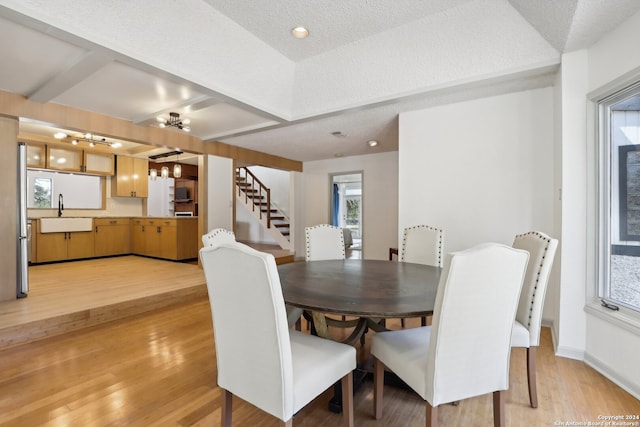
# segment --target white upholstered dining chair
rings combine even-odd
[[[212,230],[208,233],[202,236],[202,242],[205,247],[210,247],[217,246],[224,243],[236,242],[235,232],[222,228],[217,228]],[[297,329],[300,330],[300,324],[298,321],[302,312],[301,309],[287,305],[286,307],[288,323],[290,327],[296,326]]]
[[[558,245],[558,240],[552,238],[541,232],[534,231],[517,235],[512,247],[528,251],[530,255],[528,266],[512,332],[512,347],[526,348],[527,356],[527,374],[530,404],[534,408],[538,407],[536,377],[536,350],[539,344],[544,300],[555,253]]]
[[[204,246],[215,246],[223,243],[234,242],[236,241],[235,232],[222,228],[216,228],[207,233],[202,236],[202,242]]]
[[[447,255],[436,296],[432,326],[377,333],[372,337],[371,352],[374,357],[374,409],[376,420],[382,417],[384,365],[395,373],[426,401],[426,426],[437,426],[437,409],[439,405],[493,392],[494,426],[504,426],[504,391],[509,387],[509,365],[513,322],[529,256],[527,252],[504,245],[491,243]]]
[[[333,260],[345,259],[345,249],[343,232],[341,228],[326,224],[321,224],[305,228],[306,253],[305,257],[306,261]]]
[[[443,255],[443,232],[441,229],[425,225],[418,225],[405,228],[403,232],[403,238],[400,255],[400,262],[406,262],[433,266],[442,267]],[[424,316],[420,318],[422,326],[426,325],[427,318]],[[405,319],[401,319],[401,326],[405,328]]]
[[[344,260],[346,256],[345,254],[344,233],[342,228],[326,224],[321,224],[305,228],[305,240],[306,248],[305,261],[335,260]],[[345,320],[345,316],[342,316],[342,320]],[[302,311],[300,308],[300,315],[302,315]]]
[[[353,386],[352,371],[356,366],[356,353],[354,347],[288,329],[284,300],[274,257],[270,254],[257,251],[243,244],[232,242],[200,249],[200,255],[208,289],[214,332],[218,376],[217,382],[223,393],[222,402],[222,426],[231,426],[232,398],[235,395],[283,421],[283,425],[291,426],[293,415],[341,378],[343,394],[343,417],[345,425],[353,426]]]

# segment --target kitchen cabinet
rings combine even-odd
[[[144,198],[148,197],[148,159],[137,158],[126,156],[116,156],[116,172],[115,176],[111,181],[112,197],[137,197]]]
[[[83,164],[83,150],[70,147],[60,147],[49,145],[47,145],[46,168],[48,169],[75,172],[83,172],[82,168]]]
[[[83,172],[87,173],[105,175],[110,176],[114,174],[114,155],[109,153],[100,153],[84,150],[83,165]]]
[[[46,166],[46,145],[38,143],[28,143],[26,148],[27,160],[27,167],[32,168],[44,169]]]
[[[36,257],[38,263],[45,262],[68,260],[86,258],[90,258],[94,256],[94,235],[93,231],[85,231],[81,232],[62,232],[48,233],[36,232],[37,238]]]
[[[81,172],[99,175],[109,176],[114,174],[114,155],[111,153],[104,153],[85,150],[71,146],[47,144],[36,142],[27,142],[27,167],[32,168],[57,170],[71,172]]]
[[[131,252],[135,254],[143,255],[145,251],[144,233],[145,227],[144,220],[140,219],[131,219],[131,239],[130,237]]]
[[[129,218],[94,218],[94,256],[98,257],[103,256],[122,255],[130,253],[130,222]]]
[[[173,260],[180,260],[198,258],[198,229],[197,218],[184,218],[135,218],[131,221],[133,225],[132,238],[132,252],[135,254]]]

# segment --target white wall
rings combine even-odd
[[[203,159],[206,163],[207,175],[207,221],[206,223],[207,231],[217,228],[224,228],[228,230],[233,230],[233,183],[234,175],[232,159],[208,155]]]
[[[562,225],[561,244],[559,251],[562,262],[561,279],[557,305],[557,314],[554,320],[554,337],[556,341],[556,352],[560,355],[582,360],[584,356],[585,342],[585,321],[584,306],[586,299],[586,278],[585,274],[586,232],[587,228],[586,217],[587,206],[585,177],[587,165],[586,134],[586,105],[585,91],[587,87],[587,76],[585,72],[587,65],[587,53],[584,50],[563,55],[561,74],[562,96],[558,116],[562,121],[561,137],[562,153],[562,176],[561,180],[562,190]]]
[[[480,99],[400,114],[399,163],[399,228],[397,238],[399,242],[404,227],[420,224],[435,226],[444,229],[444,251],[449,252],[465,249],[482,242],[493,241],[511,245],[516,234],[532,230],[539,230],[556,237],[553,220],[554,172],[553,106],[553,88],[540,89]]]
[[[631,393],[640,400],[640,371],[636,355],[640,353],[640,322],[635,318],[625,316],[624,312],[613,313],[599,306],[597,301],[592,301],[590,297],[587,302],[586,318],[585,361]],[[599,41],[589,49],[583,73],[587,76],[588,86],[581,95],[584,101],[591,92],[602,93],[614,87],[620,88],[633,76],[633,80],[640,80],[640,51],[637,47],[637,42],[640,38],[640,13],[636,13],[621,25]],[[582,149],[590,154],[589,162],[591,169],[579,176],[580,184],[589,191],[584,197],[594,199],[596,190],[595,183],[595,153],[592,146],[596,140],[595,129],[595,110],[592,103],[584,102],[576,107],[576,115],[584,111],[589,111],[585,128],[586,135]],[[596,295],[595,271],[596,259],[595,252],[596,238],[595,233],[587,233],[588,239],[585,243],[585,248],[581,252],[582,262],[567,266],[567,275],[587,275],[586,286],[589,297]],[[591,208],[587,230],[595,229],[595,203],[590,203]],[[580,135],[565,135],[576,138]]]
[[[325,223],[330,223],[331,174],[363,171],[363,257],[367,259],[388,259],[388,251],[390,247],[397,247],[398,218],[396,209],[398,198],[398,152],[384,153],[308,162],[303,163],[302,191],[295,194],[303,199],[303,213],[294,230],[300,238],[296,239],[295,254],[304,254],[304,227]]]

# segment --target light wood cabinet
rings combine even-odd
[[[94,235],[93,231],[81,232],[37,233],[37,246],[36,250],[37,256],[37,263],[46,262],[68,260],[86,258],[90,258],[94,256]]]
[[[44,169],[46,166],[46,145],[37,143],[28,143],[26,147],[27,167],[32,168]]]
[[[27,142],[27,167],[32,168],[56,170],[71,172],[81,172],[99,175],[109,176],[114,174],[114,155],[110,153],[95,152],[90,150],[85,150],[71,146],[60,145],[35,142]]]
[[[179,260],[197,258],[198,254],[198,231],[197,218],[134,218],[132,221],[133,226],[132,239],[132,252],[136,254],[166,259]]]
[[[145,240],[144,242],[145,234],[144,236],[145,227],[144,220],[140,219],[131,219],[131,252],[135,254],[143,255],[145,251]]]
[[[69,147],[60,147],[47,145],[46,168],[48,169],[75,172],[83,172],[82,168],[83,162],[83,150]]]
[[[148,197],[148,161],[147,159],[124,156],[116,156],[116,170],[115,179],[111,179],[111,189],[113,197],[139,197],[143,198]]]
[[[148,256],[157,257],[161,257],[161,230],[160,220],[148,219],[146,222],[144,232],[144,254]]]
[[[84,150],[83,172],[87,173],[105,175],[114,175],[114,154],[91,152]]]
[[[129,218],[96,218],[94,221],[94,256],[98,257],[103,256],[122,255],[130,253],[130,222]]]

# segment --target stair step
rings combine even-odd
[[[277,228],[289,228],[290,225],[287,223],[283,223],[285,224],[274,224],[272,225],[276,227]]]

